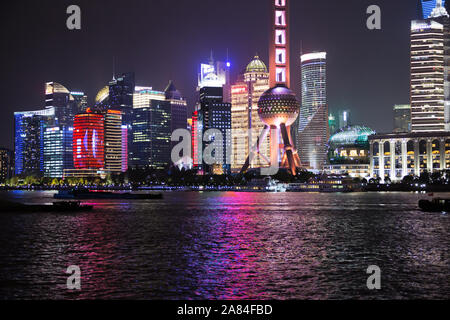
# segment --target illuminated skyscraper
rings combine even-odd
[[[449,80],[450,54],[449,21],[447,15],[442,17],[425,20],[418,20],[412,21],[411,28],[411,128],[412,132],[427,132],[448,131],[450,119],[450,84]]]
[[[200,89],[204,87],[221,87],[223,91],[223,102],[227,103],[231,103],[231,93],[230,70],[231,64],[228,62],[215,61],[211,52],[211,57],[209,63],[200,65],[200,72],[198,78],[198,86],[197,91],[200,92]]]
[[[86,111],[88,107],[87,95],[83,92],[78,92],[72,91],[70,93],[74,99],[75,105],[74,115],[81,113]]]
[[[122,148],[123,148],[122,141],[123,136],[122,129],[122,115],[120,111],[116,110],[109,110],[105,113],[104,128],[104,132],[105,164],[105,170],[111,173],[117,174],[123,172],[123,168],[122,155],[123,157]]]
[[[256,56],[248,65],[242,77],[241,81],[232,86],[231,92],[232,94],[232,107],[231,111],[232,115],[232,169],[241,169],[245,163],[247,155],[250,153],[251,146],[255,145],[260,134],[264,128],[264,124],[258,116],[258,107],[257,103],[264,92],[269,89],[269,73],[264,62],[260,60],[258,56]],[[270,141],[266,140],[260,147],[260,151],[266,158],[270,157]],[[250,166],[259,167],[268,163],[262,163],[261,158],[256,158],[254,162]]]
[[[127,172],[128,168],[128,150],[129,152],[128,143],[128,129],[126,125],[122,125],[121,127],[122,137],[122,150],[121,148],[122,156],[122,172]]]
[[[77,96],[77,101],[69,90],[61,84],[54,82],[48,82],[45,86],[45,109],[54,109],[55,115],[55,124],[59,126],[63,126],[72,127],[73,125],[74,116],[81,110],[77,109],[82,106],[82,97]],[[84,97],[84,93],[78,93],[81,95]]]
[[[75,169],[105,169],[104,122],[105,118],[103,114],[99,114],[91,112],[88,109],[88,113],[75,115],[73,137],[73,153]]]
[[[109,109],[121,111],[122,115],[122,124],[127,126],[128,130],[128,138],[129,160],[131,155],[130,153],[131,149],[130,147],[132,142],[132,133],[133,105],[133,97],[135,90],[135,75],[132,71],[128,73],[125,73],[119,76],[114,76],[112,80],[109,84],[109,91],[107,96],[105,90],[100,91],[97,97],[100,101],[99,105],[105,106]]]
[[[98,108],[107,109],[109,106],[109,97],[110,91],[109,86],[105,86],[98,92],[95,98],[95,107]]]
[[[198,112],[198,120],[197,133],[199,138],[204,137],[205,133],[210,129],[220,130],[223,142],[222,145],[215,150],[223,155],[220,161],[212,166],[202,163],[203,157],[199,156],[200,167],[211,173],[215,170],[218,169],[217,173],[229,172],[231,168],[231,165],[227,158],[227,152],[231,152],[231,143],[229,135],[231,135],[231,104],[223,101],[223,87],[202,87],[200,90],[200,100]],[[211,142],[215,141],[216,136],[210,134],[202,144],[202,148],[198,151],[199,153],[207,147]]]
[[[8,179],[12,176],[13,158],[12,152],[8,149],[4,148],[0,148],[0,183],[4,183],[6,179]]]
[[[183,98],[181,94],[177,89],[171,80],[165,90],[165,95],[166,101],[170,102],[171,110],[171,131],[173,132],[178,129],[187,129],[187,101]]]
[[[351,112],[348,110],[343,110],[338,113],[339,123],[339,129],[345,128],[350,126],[351,124]]]
[[[55,109],[54,123],[49,124],[49,127],[43,132],[44,156],[43,164],[44,168],[44,175],[47,177],[62,177],[64,169],[73,169],[72,144],[72,134],[74,119],[75,115],[87,109],[87,96],[82,91],[70,91],[61,84],[54,82],[48,82],[46,85],[46,98],[45,105],[47,109]]]
[[[23,112],[14,112],[15,122],[15,171],[16,175],[33,175],[38,176],[42,175],[44,171],[43,144],[44,140],[43,138],[45,129],[53,124],[55,120],[55,108],[49,108],[44,110]]]
[[[171,105],[170,101],[166,100],[166,93],[154,90],[151,88],[144,88],[136,87],[136,91],[134,95],[133,102],[132,134],[131,155],[130,165],[135,168],[142,168],[165,169],[171,164],[171,130],[172,126],[171,121]]]
[[[72,147],[73,141],[73,128],[67,127],[52,126],[45,129],[43,135],[43,156],[44,176],[54,178],[62,178],[64,174],[64,169],[73,169],[73,151]]]
[[[313,169],[321,170],[327,159],[327,154],[326,145],[329,139],[328,114],[326,78],[326,52],[312,53],[301,55],[302,99],[300,114],[298,137],[298,146],[302,163]]]
[[[193,166],[198,169],[201,164],[200,161],[202,159],[200,155],[201,155],[201,150],[199,150],[199,142],[203,140],[199,136],[199,127],[198,116],[198,112],[197,110],[193,112],[192,119],[191,131],[192,147],[192,151],[191,149],[192,154]]]

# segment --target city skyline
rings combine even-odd
[[[44,52],[34,56],[42,62],[34,64],[29,60],[31,67],[16,72],[9,83],[2,86],[5,105],[4,112],[41,109],[43,101],[42,84],[38,89],[37,84],[55,80],[73,90],[87,92],[90,107],[96,94],[112,77],[114,55],[116,73],[135,72],[137,85],[149,85],[159,90],[163,89],[169,80],[174,80],[182,95],[187,97],[190,115],[195,102],[195,84],[199,63],[207,61],[212,48],[216,59],[225,61],[227,48],[229,52],[233,82],[257,51],[264,62],[268,64],[268,51],[266,22],[268,18],[265,5],[255,6],[256,1],[241,3],[230,2],[219,6],[237,18],[260,13],[257,23],[247,24],[243,21],[221,23],[221,16],[216,24],[205,24],[207,28],[193,23],[188,32],[203,30],[187,43],[179,44],[176,40],[184,38],[183,22],[172,24],[168,34],[175,36],[170,42],[135,26],[147,25],[149,29],[159,21],[150,22],[138,20],[124,29],[136,31],[126,43],[111,51],[107,50],[111,37],[105,35],[105,27],[115,30],[115,25],[98,23],[89,28],[93,10],[98,4],[87,4],[81,0],[82,18],[85,28],[78,32],[65,29],[64,3],[60,5],[62,14],[58,12],[60,4],[45,12],[49,20],[36,28],[48,30],[48,38],[44,39]],[[365,27],[367,1],[350,1],[354,4],[305,1],[301,3],[292,3],[292,9],[299,18],[292,19],[291,36],[291,79],[294,91],[299,95],[298,80],[300,76],[299,65],[300,47],[304,52],[325,50],[329,53],[329,111],[345,108],[352,111],[354,122],[368,125],[380,132],[392,130],[392,123],[369,111],[380,107],[391,113],[393,104],[408,103],[409,55],[409,25],[411,20],[419,18],[418,4],[400,0],[396,4],[380,1],[382,12],[382,31],[370,31]],[[16,53],[20,58],[26,50],[33,52],[26,40],[35,31],[25,28],[26,24],[6,37],[11,41],[19,36],[25,40],[8,53],[2,53],[4,64],[9,55]],[[1,145],[12,149],[14,129],[6,116],[2,123]],[[204,1],[197,1],[186,8],[194,14],[189,19],[195,20],[204,10]],[[42,57],[50,49],[55,49],[60,45],[49,40],[64,40],[68,48],[62,48],[57,55]],[[64,56],[71,56],[67,51],[75,46],[81,50],[80,59],[65,61]],[[391,72],[393,77],[398,78],[393,89],[390,84],[382,83],[383,72]],[[106,10],[98,17],[101,21],[119,17],[119,13]],[[147,34],[152,43],[160,41],[160,45],[153,47],[141,43],[140,32]],[[151,2],[155,9],[166,10],[175,2],[162,2]],[[348,37],[332,38],[332,32],[350,33],[355,41],[349,41]],[[378,47],[386,41],[393,42],[398,50],[389,50]],[[91,60],[81,58],[87,53],[86,44],[94,45]],[[168,18],[178,15],[187,4],[176,3],[180,11],[167,12]],[[17,80],[23,83],[19,87],[27,92],[26,96],[15,94]],[[129,10],[146,10],[150,4],[140,3]],[[343,72],[351,60],[355,68],[349,72]],[[381,50],[382,55],[391,57],[384,62],[375,50]],[[326,23],[318,23],[314,16],[323,16]],[[181,53],[173,48],[180,46],[188,48]],[[168,57],[165,61],[158,61],[161,55]],[[33,24],[40,17],[34,17],[29,22]],[[340,18],[334,16],[333,12],[340,12]],[[4,18],[3,23],[11,22],[10,18]],[[234,10],[229,10],[228,6],[234,6]],[[221,8],[207,8],[213,11]],[[27,7],[30,11],[35,4]],[[245,32],[238,30],[244,26]],[[144,53],[149,58],[141,58]],[[14,67],[14,63],[4,68]],[[363,75],[359,70],[367,70]],[[304,12],[310,12],[310,18]],[[351,6],[352,12],[346,11]],[[336,26],[329,28],[330,23]],[[89,69],[89,75],[84,74]]]

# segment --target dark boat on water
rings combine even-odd
[[[83,205],[77,201],[73,201],[55,202],[52,204],[25,204],[1,200],[0,203],[0,209],[4,212],[30,213],[39,212],[56,212],[60,213],[67,212],[76,212],[89,211],[93,210],[93,205]]]
[[[158,199],[162,199],[164,195],[160,194],[142,194],[132,193],[126,192],[128,193],[107,192],[103,191],[81,190],[61,190],[56,194],[54,196],[55,199],[77,199],[81,200],[92,199],[131,199],[129,200],[135,199],[139,200]]]
[[[420,200],[419,202],[419,206],[422,211],[429,212],[450,212],[450,199],[438,198],[434,198],[431,200]]]

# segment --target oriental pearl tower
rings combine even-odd
[[[270,131],[271,151],[270,164],[277,167],[280,162],[280,150],[282,151],[281,166],[289,168],[293,176],[296,175],[297,168],[301,165],[299,156],[293,146],[292,139],[290,133],[290,126],[295,122],[299,115],[300,107],[299,103],[294,93],[290,90],[289,33],[289,0],[269,0],[271,8],[271,29],[269,55],[270,61],[270,85],[271,89],[267,90],[261,97],[258,103],[258,115],[265,125],[265,127],[242,169],[241,173],[247,171],[254,156],[259,153],[259,147]],[[280,135],[281,134],[282,142],[280,145]]]

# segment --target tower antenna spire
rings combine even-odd
[[[117,80],[115,78],[115,56],[113,56],[113,69],[112,67],[113,71],[113,80]]]
[[[212,65],[214,64],[213,51],[211,48],[210,62],[211,66]]]

